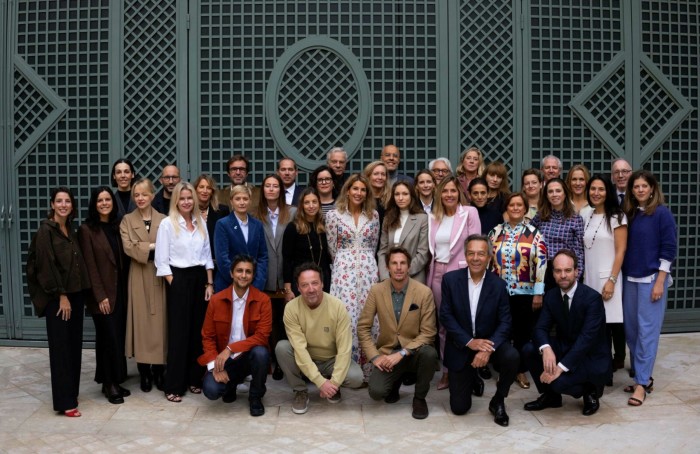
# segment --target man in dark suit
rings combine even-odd
[[[357,325],[357,334],[361,347],[374,366],[369,378],[369,395],[376,400],[384,399],[388,403],[395,403],[400,399],[399,390],[402,383],[402,376],[407,372],[415,374],[416,379],[412,415],[416,419],[425,419],[428,415],[428,407],[425,399],[437,365],[437,352],[432,345],[437,331],[436,326],[434,299],[430,288],[409,277],[411,258],[407,250],[401,247],[394,247],[389,250],[385,260],[390,277],[382,282],[376,284],[371,287]],[[375,318],[379,321],[379,335],[375,343],[371,333]]]
[[[504,401],[516,376],[519,362],[519,354],[509,341],[511,321],[506,283],[494,274],[486,270],[491,258],[492,249],[486,236],[480,235],[471,235],[466,239],[464,247],[468,268],[452,271],[445,274],[442,281],[442,301],[439,313],[440,322],[447,332],[443,361],[449,372],[450,408],[455,415],[464,415],[471,407],[471,394],[482,396],[484,388],[483,381],[477,375],[477,370],[491,362],[500,373],[496,392],[489,404],[489,410],[494,416],[494,421],[501,426],[508,426],[509,422]]]
[[[243,382],[247,375],[252,374],[249,395],[250,416],[260,416],[264,414],[262,399],[266,390],[265,382],[269,366],[268,338],[272,328],[272,316],[270,299],[266,294],[251,286],[255,270],[255,262],[251,256],[239,255],[234,258],[231,268],[232,285],[212,296],[202,328],[203,353],[198,359],[199,365],[206,365],[208,370],[203,380],[203,393],[208,399],[215,400],[221,397],[224,402],[230,403],[236,400],[237,385]]]
[[[601,295],[589,287],[576,281],[578,266],[576,255],[570,250],[562,249],[553,258],[553,272],[558,288],[548,291],[545,296],[541,313],[533,334],[533,341],[523,347],[523,353],[533,379],[541,396],[536,400],[525,404],[525,410],[534,411],[562,406],[561,394],[567,394],[577,398],[583,396],[583,415],[592,416],[599,408],[599,399],[611,371],[610,347],[606,339],[606,326],[604,306]],[[556,327],[556,337],[550,337],[552,327]]]
[[[227,174],[230,180],[230,185],[224,185],[218,192],[218,200],[230,207],[231,191],[234,186],[241,185],[249,187],[251,193],[250,202],[248,209],[249,213],[255,213],[256,211],[260,195],[260,188],[247,182],[247,178],[251,169],[249,160],[245,155],[237,154],[228,159],[226,166]]]
[[[284,186],[285,198],[285,204],[292,206],[296,206],[300,195],[306,187],[297,184],[296,180],[298,175],[298,171],[296,163],[292,158],[285,157],[278,162],[277,171],[278,176],[281,178]]]
[[[154,209],[163,214],[168,215],[172,193],[176,185],[181,181],[179,169],[174,164],[169,164],[163,167],[161,176],[159,180],[163,187],[155,196],[151,204]]]

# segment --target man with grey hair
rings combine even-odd
[[[556,178],[561,178],[561,175],[563,168],[561,161],[557,156],[552,155],[548,155],[541,159],[541,171],[543,172],[545,179],[545,183],[551,179]]]
[[[335,191],[339,192],[348,177],[348,176],[345,172],[347,164],[347,154],[343,147],[332,147],[327,154],[327,164],[332,171]]]
[[[432,173],[436,181],[436,186],[440,184],[442,180],[449,176],[453,175],[452,167],[450,162],[448,158],[442,157],[429,161],[428,168]]]
[[[393,186],[394,183],[398,181],[404,181],[413,185],[413,177],[398,173],[398,169],[400,162],[400,150],[396,145],[390,144],[383,147],[381,155],[381,160],[387,168],[387,177],[389,186]]]
[[[628,161],[622,158],[616,158],[612,163],[611,178],[616,187],[618,204],[622,206],[625,196],[629,178],[632,172],[632,168]]]

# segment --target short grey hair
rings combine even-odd
[[[327,154],[327,160],[330,160],[331,155],[334,153],[343,153],[345,157],[346,161],[347,159],[347,153],[343,147],[334,147],[330,149]]]
[[[545,160],[552,159],[556,160],[559,169],[563,171],[563,166],[561,160],[556,156],[551,154],[542,158],[541,163],[541,168],[544,168],[545,164]]]
[[[448,168],[451,173],[453,172],[452,165],[451,167],[451,163],[448,158],[442,157],[440,157],[430,161],[428,165],[428,169],[432,171],[435,164],[440,161],[444,162]]]

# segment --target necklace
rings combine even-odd
[[[322,253],[323,249],[322,244],[320,237],[318,242],[319,244],[319,250],[320,248],[318,260],[316,260],[314,256],[314,252],[310,237],[310,235],[311,229],[310,232],[306,234],[309,247],[309,249],[312,261],[314,263],[318,266],[320,266],[320,262],[322,257]],[[310,227],[313,229],[313,226]]]
[[[147,220],[142,214],[142,219],[145,225],[147,232],[150,233],[150,231],[152,223],[151,218],[152,220],[152,207],[150,207],[148,218]]]
[[[584,244],[585,248],[590,249],[593,247],[596,237],[601,225],[602,225],[604,220],[605,220],[605,215],[603,214],[599,223],[593,235],[590,245],[586,244],[585,237],[585,232],[588,231],[588,228],[593,217],[596,211],[592,211],[586,224],[584,231]]]

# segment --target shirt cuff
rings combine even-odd
[[[539,353],[542,354],[544,349],[547,347],[550,347],[550,344],[543,344],[543,345],[539,347]]]
[[[215,364],[215,360],[213,360],[208,363],[207,364],[207,369],[210,373],[214,368]]]
[[[557,363],[558,367],[559,367],[565,372],[569,372],[569,369],[560,362]]]
[[[660,261],[659,270],[668,273],[670,273],[671,265],[671,261],[669,261],[664,259],[660,259]]]

